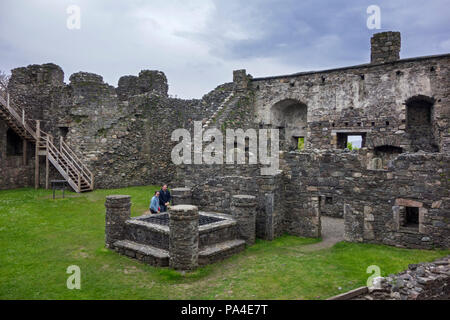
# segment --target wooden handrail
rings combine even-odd
[[[17,107],[11,102],[9,97],[9,93],[1,91],[0,98],[0,102],[13,117],[26,129],[27,133],[31,135],[34,139],[36,138],[35,131],[30,121],[26,119],[24,110]],[[6,99],[4,96],[1,95],[6,95]]]
[[[71,157],[78,166],[81,172],[85,174],[84,178],[92,183],[92,178],[93,174],[92,173],[87,167],[77,156],[73,150],[71,150],[69,146],[64,142],[62,138],[61,138],[60,142],[61,150],[65,151],[69,157]]]
[[[73,172],[75,174],[78,176],[81,176],[81,174],[79,170],[75,167],[74,167],[72,163],[64,154],[60,153],[54,144],[48,140],[47,141],[49,147],[48,150],[52,153],[53,157],[57,159],[60,157],[64,159],[65,160],[67,164],[66,168],[70,167],[70,168]]]
[[[81,191],[82,182],[88,184],[91,190],[93,191],[94,175],[69,146],[61,139],[58,149],[54,144],[54,139],[52,135],[40,129],[38,124],[39,120],[36,120],[36,126],[33,122],[26,118],[25,110],[18,107],[12,104],[6,87],[4,90],[0,90],[0,103],[25,130],[36,142],[36,150],[44,150],[47,152],[47,156],[51,157],[65,173],[68,179],[72,180],[71,183],[78,188],[78,191]],[[5,87],[0,82],[0,89]]]

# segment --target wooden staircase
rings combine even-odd
[[[46,156],[46,188],[48,188],[49,162],[53,165],[69,184],[77,193],[94,190],[94,177],[92,173],[61,138],[57,147],[55,144],[53,136],[40,129],[40,120],[31,121],[25,117],[25,111],[17,106],[11,103],[8,92],[0,87],[0,118],[5,121],[8,126],[25,141],[29,141],[35,144],[36,155],[35,158],[35,187],[38,188],[39,184],[39,156]],[[24,162],[26,162],[26,143],[24,143]]]

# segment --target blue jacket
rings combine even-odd
[[[156,195],[152,197],[150,205],[150,209],[156,212],[158,212],[159,204],[159,199]]]

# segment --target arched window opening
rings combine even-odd
[[[280,138],[281,148],[285,150],[295,150],[299,149],[299,138],[302,138],[302,143],[304,147],[306,143],[305,138],[307,135],[307,106],[299,101],[291,99],[286,99],[275,104],[271,110],[271,121],[272,127],[282,129],[284,134],[280,133]]]

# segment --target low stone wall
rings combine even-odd
[[[256,236],[261,239],[272,240],[286,232],[303,236],[309,236],[311,233],[302,229],[302,226],[293,227],[290,217],[286,212],[286,207],[284,201],[284,177],[280,174],[273,176],[262,176],[258,174],[253,176],[204,176],[203,183],[197,185],[192,189],[193,204],[197,205],[201,210],[206,211],[220,212],[232,215],[232,197],[235,195],[244,194],[256,197]]]
[[[378,289],[369,288],[369,293],[362,294],[353,298],[353,300],[446,300],[450,299],[450,255],[430,263],[411,264],[406,271],[380,279]]]

